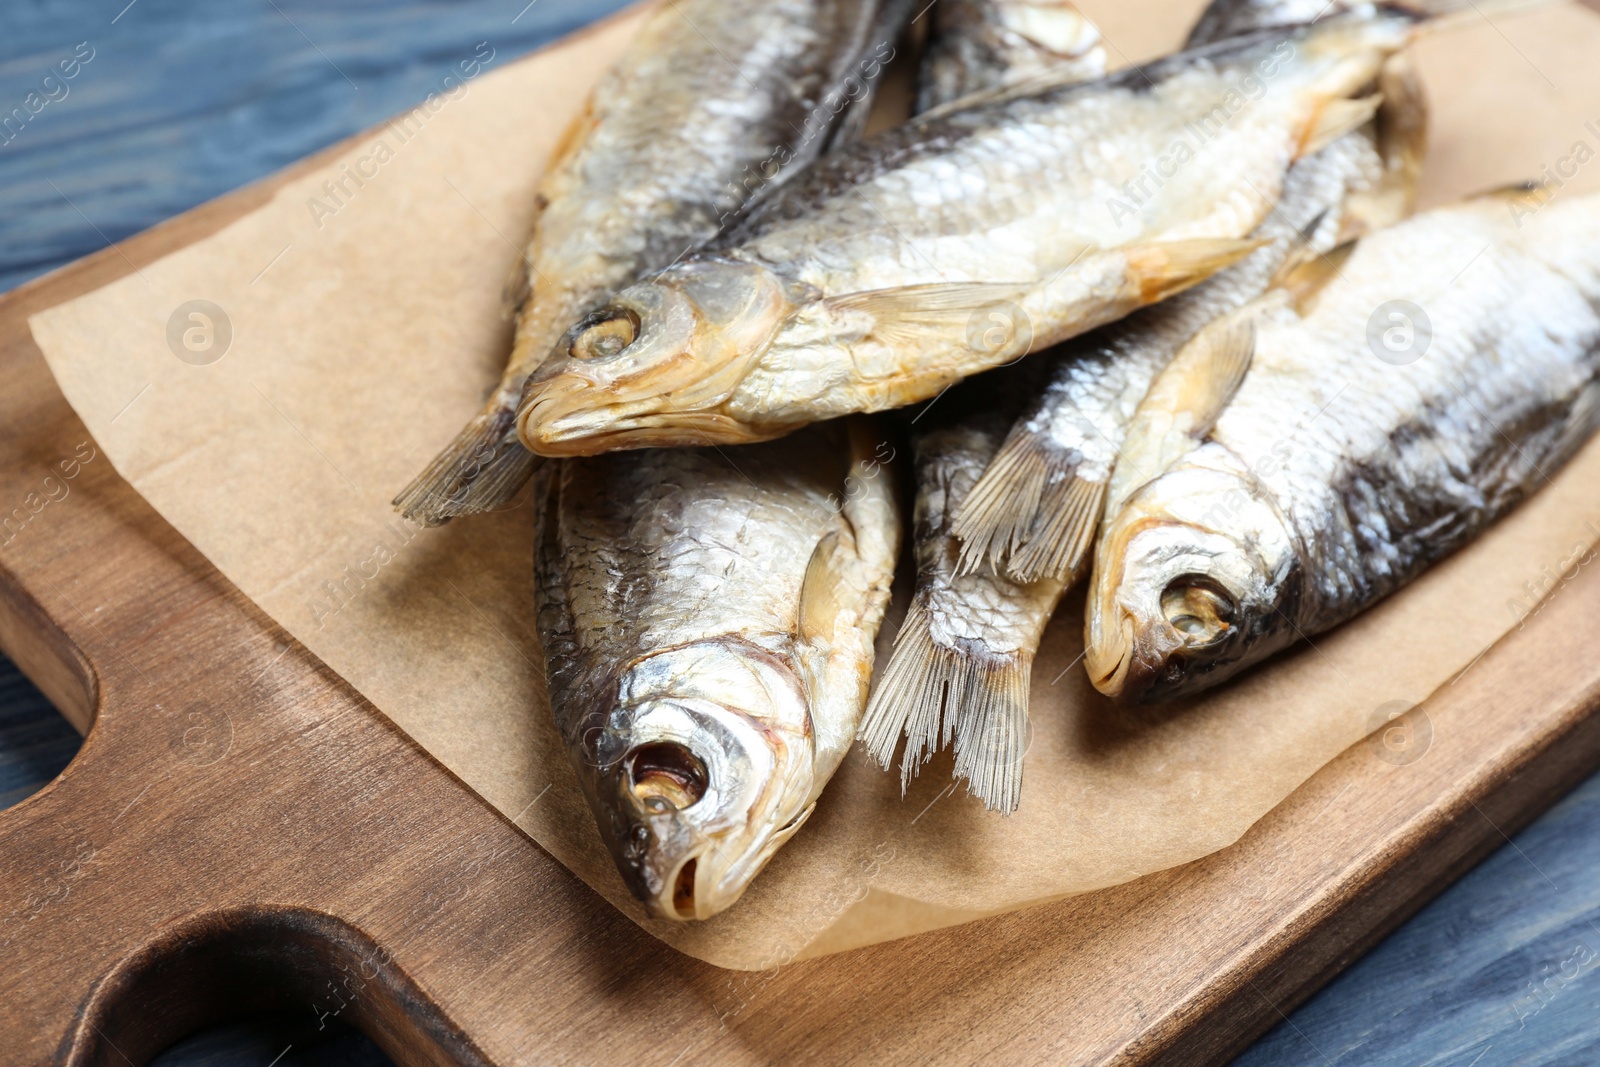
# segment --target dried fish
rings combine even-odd
[[[1087,81],[1102,77],[1106,68],[1106,54],[1098,28],[1067,0],[940,0],[932,6],[932,29],[918,76],[916,111],[920,113],[978,91],[988,91],[1047,74]]]
[[[815,427],[789,441],[745,448],[656,450],[566,461],[557,466],[543,518],[538,562],[541,641],[546,652],[555,718],[602,834],[627,884],[657,918],[702,920],[733,905],[776,851],[797,832],[855,738],[873,664],[874,638],[884,611],[898,549],[899,525],[887,447],[862,418]]]
[[[573,327],[528,384],[518,419],[523,442],[544,455],[577,455],[622,448],[764,440],[820,419],[914,403],[964,377],[1103,324],[1203,280],[1258,247],[1248,237],[1278,201],[1289,166],[1370,120],[1378,97],[1355,98],[1411,35],[1412,18],[1388,12],[1223,42],[1081,86],[1046,78],[956,102],[834,154],[788,184],[724,239],[621,293]],[[978,342],[993,310],[1027,326],[998,348]]]
[[[1119,479],[1112,496],[1128,498],[1101,534],[1091,592],[1087,666],[1100,691],[1125,701],[1152,701],[1195,692],[1347,619],[1411,581],[1546,481],[1600,423],[1600,195],[1553,201],[1518,191],[1431,212],[1363,239],[1323,287],[1299,295],[1275,294],[1196,338],[1161,375],[1137,414],[1129,443],[1153,469],[1153,479]],[[1233,385],[1253,351],[1253,363],[1234,396]]]
[[[934,749],[952,744],[958,773],[991,809],[1010,812],[1019,804],[1032,663],[1045,628],[1063,593],[1080,576],[1124,425],[1157,371],[1205,322],[1254,298],[1291,261],[1334,245],[1341,231],[1352,227],[1350,198],[1383,185],[1384,172],[1369,129],[1352,133],[1292,167],[1280,202],[1254,236],[1266,243],[1248,258],[1192,290],[1011,368],[964,383],[938,402],[940,416],[964,407],[976,409],[948,424],[935,415],[916,439],[918,500],[915,528],[919,579],[910,611],[864,718],[863,737],[875,758],[888,766],[903,734],[902,779],[908,781]],[[1004,536],[1014,536],[1022,516],[1045,527],[1043,543],[1064,558],[1052,566],[1024,568],[989,559],[988,542],[959,541],[961,523],[974,513],[992,528],[996,515],[1011,517]],[[1028,417],[1012,422],[1022,398],[1032,396]],[[1056,471],[1035,461],[1058,452]],[[1211,10],[1233,6],[1236,0],[1220,0]],[[1056,442],[1072,433],[1067,448]]]
[[[938,748],[953,747],[956,773],[991,810],[1012,813],[1020,802],[1022,759],[1028,739],[1028,694],[1034,650],[1064,586],[1062,582],[1023,584],[989,573],[957,575],[958,543],[951,529],[954,511],[995,453],[1023,398],[1038,391],[1042,366],[1031,360],[956,385],[931,419],[924,410],[913,425],[916,460],[915,550],[918,575],[911,605],[897,635],[894,650],[864,715],[860,735],[872,757],[887,768],[905,739],[900,771],[904,788]],[[961,95],[997,88],[1037,73],[1045,49],[1021,29],[1028,19],[1047,17],[1057,40],[1072,42],[1050,51],[1090,81],[1102,73],[1105,59],[1097,31],[1069,5],[1053,0],[1017,4],[1006,0],[947,0],[923,59],[917,100],[920,111],[940,106]],[[997,315],[990,343],[1004,343],[1012,321]],[[1074,19],[1089,30],[1063,26]]]
[[[907,785],[936,750],[951,746],[955,757],[954,772],[988,808],[1010,814],[1020,803],[1023,758],[1029,734],[1028,699],[1032,663],[1043,631],[1066,585],[1058,579],[1021,583],[993,573],[957,574],[958,543],[950,530],[954,510],[999,446],[1014,413],[987,393],[1015,391],[1026,365],[999,371],[1003,381],[993,391],[986,375],[940,401],[954,417],[918,434],[915,441],[917,489],[914,534],[917,569],[916,589],[889,661],[872,694],[859,732],[871,756],[887,768],[905,740],[900,765],[903,785]]]
[[[863,125],[879,74],[909,13],[910,0],[783,0],[755,5],[719,0],[673,0],[661,4],[595,91],[557,152],[538,188],[535,230],[505,294],[516,320],[515,342],[503,378],[479,414],[397,498],[394,505],[413,520],[431,525],[501,506],[526,482],[536,461],[517,441],[513,420],[525,381],[573,321],[631,282],[704,244],[752,203]]]
[[[1043,393],[1020,418],[956,517],[954,532],[963,542],[961,569],[968,573],[992,566],[1023,582],[1045,577],[1070,578],[1083,567],[1102,514],[1105,492],[1130,416],[1156,373],[1208,322],[1258,296],[1292,257],[1325,252],[1344,239],[1397,221],[1412,210],[1426,135],[1426,103],[1408,56],[1400,52],[1386,61],[1372,89],[1384,98],[1373,126],[1353,132],[1292,167],[1279,200],[1253,236],[1266,244],[1241,263],[1183,294],[1050,352],[1055,369]],[[1201,20],[1201,27],[1249,25],[1243,19],[1265,5],[1218,0]]]

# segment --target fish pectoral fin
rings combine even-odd
[[[1271,288],[1284,290],[1288,293],[1295,308],[1302,315],[1307,314],[1324,288],[1338,276],[1356,247],[1357,241],[1348,241],[1323,254],[1318,254],[1308,248],[1306,254],[1288,259],[1272,280]]]
[[[1140,299],[1145,303],[1155,303],[1201,282],[1242,259],[1268,242],[1252,239],[1195,238],[1128,246],[1123,252],[1130,272],[1139,287]]]
[[[988,309],[1006,319],[1008,310],[1004,305],[1022,299],[1037,283],[1031,280],[1026,282],[974,282],[932,283],[843,294],[827,298],[825,304],[834,312],[867,314],[874,320],[870,334],[887,344],[898,346],[915,343],[929,334],[964,329]]]
[[[1326,101],[1302,136],[1295,158],[1300,159],[1314,154],[1345,135],[1358,129],[1372,121],[1384,99],[1383,94],[1375,93],[1369,96],[1357,99],[1337,98]]]
[[[843,591],[855,583],[857,561],[852,537],[836,529],[824,536],[817,544],[808,562],[802,583],[797,612],[798,637],[805,644],[831,645],[845,601]]]
[[[1253,358],[1255,346],[1254,320],[1247,309],[1245,313],[1232,314],[1211,324],[1188,343],[1171,365],[1173,391],[1167,397],[1176,425],[1182,425],[1191,438],[1198,439],[1208,434],[1242,382]]]
[[[1255,348],[1254,307],[1249,306],[1212,323],[1191,340],[1156,378],[1130,423],[1127,440],[1117,462],[1107,514],[1116,514],[1131,495],[1131,490],[1162,474],[1173,462],[1185,455],[1208,434],[1242,382],[1252,360]]]

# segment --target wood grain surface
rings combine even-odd
[[[0,551],[0,644],[91,737],[59,781],[0,818],[0,1062],[139,1062],[198,1023],[252,1010],[311,1010],[361,1026],[400,1062],[605,1062],[643,1056],[681,1062],[1005,1061],[1014,1062],[1221,1062],[1598,761],[1600,669],[1591,655],[1600,581],[1584,571],[1545,611],[1424,708],[1434,741],[1420,762],[1396,767],[1360,744],[1323,771],[1231,850],[1187,867],[1074,901],[756,976],[720,972],[663,948],[616,914],[466,790],[249,605],[97,458],[81,464],[68,496],[41,509]],[[213,230],[268,195],[270,183],[207,207],[0,301],[0,504],[21,507],[86,439],[30,343],[25,314],[99,285]]]

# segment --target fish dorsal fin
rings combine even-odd
[[[1139,280],[1141,297],[1148,303],[1155,303],[1205,280],[1242,259],[1268,242],[1254,239],[1193,238],[1132,245],[1123,250],[1129,269]]]
[[[1115,515],[1136,488],[1158,476],[1205,438],[1243,381],[1255,351],[1254,306],[1249,306],[1211,324],[1189,342],[1155,379],[1129,425],[1127,439],[1116,463],[1106,513]]]
[[[1313,155],[1346,134],[1358,129],[1372,121],[1384,99],[1380,92],[1358,99],[1339,98],[1328,101],[1319,111],[1302,137],[1296,156],[1297,159]]]
[[[932,283],[857,292],[830,297],[824,302],[834,312],[867,314],[873,319],[871,334],[887,344],[898,346],[914,343],[933,331],[943,331],[968,323],[984,309],[1019,300],[1038,283],[1030,279],[1026,282],[974,282]],[[1007,358],[1026,353],[996,353]]]

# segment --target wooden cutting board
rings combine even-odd
[[[0,819],[0,1063],[138,1064],[186,1032],[233,1015],[268,1010],[302,1011],[359,1026],[401,1064],[887,1062],[1222,1063],[1600,762],[1599,577],[1582,567],[1535,617],[1395,728],[1412,731],[1406,756],[1369,740],[1342,754],[1231,848],[1206,860],[1066,902],[759,974],[722,971],[669,950],[622,917],[456,779],[247,601],[115,474],[59,393],[27,329],[26,316],[103,285],[211,233],[264,202],[276,187],[340,149],[206,206],[0,299],[0,523],[0,644],[89,738],[62,778]]]

